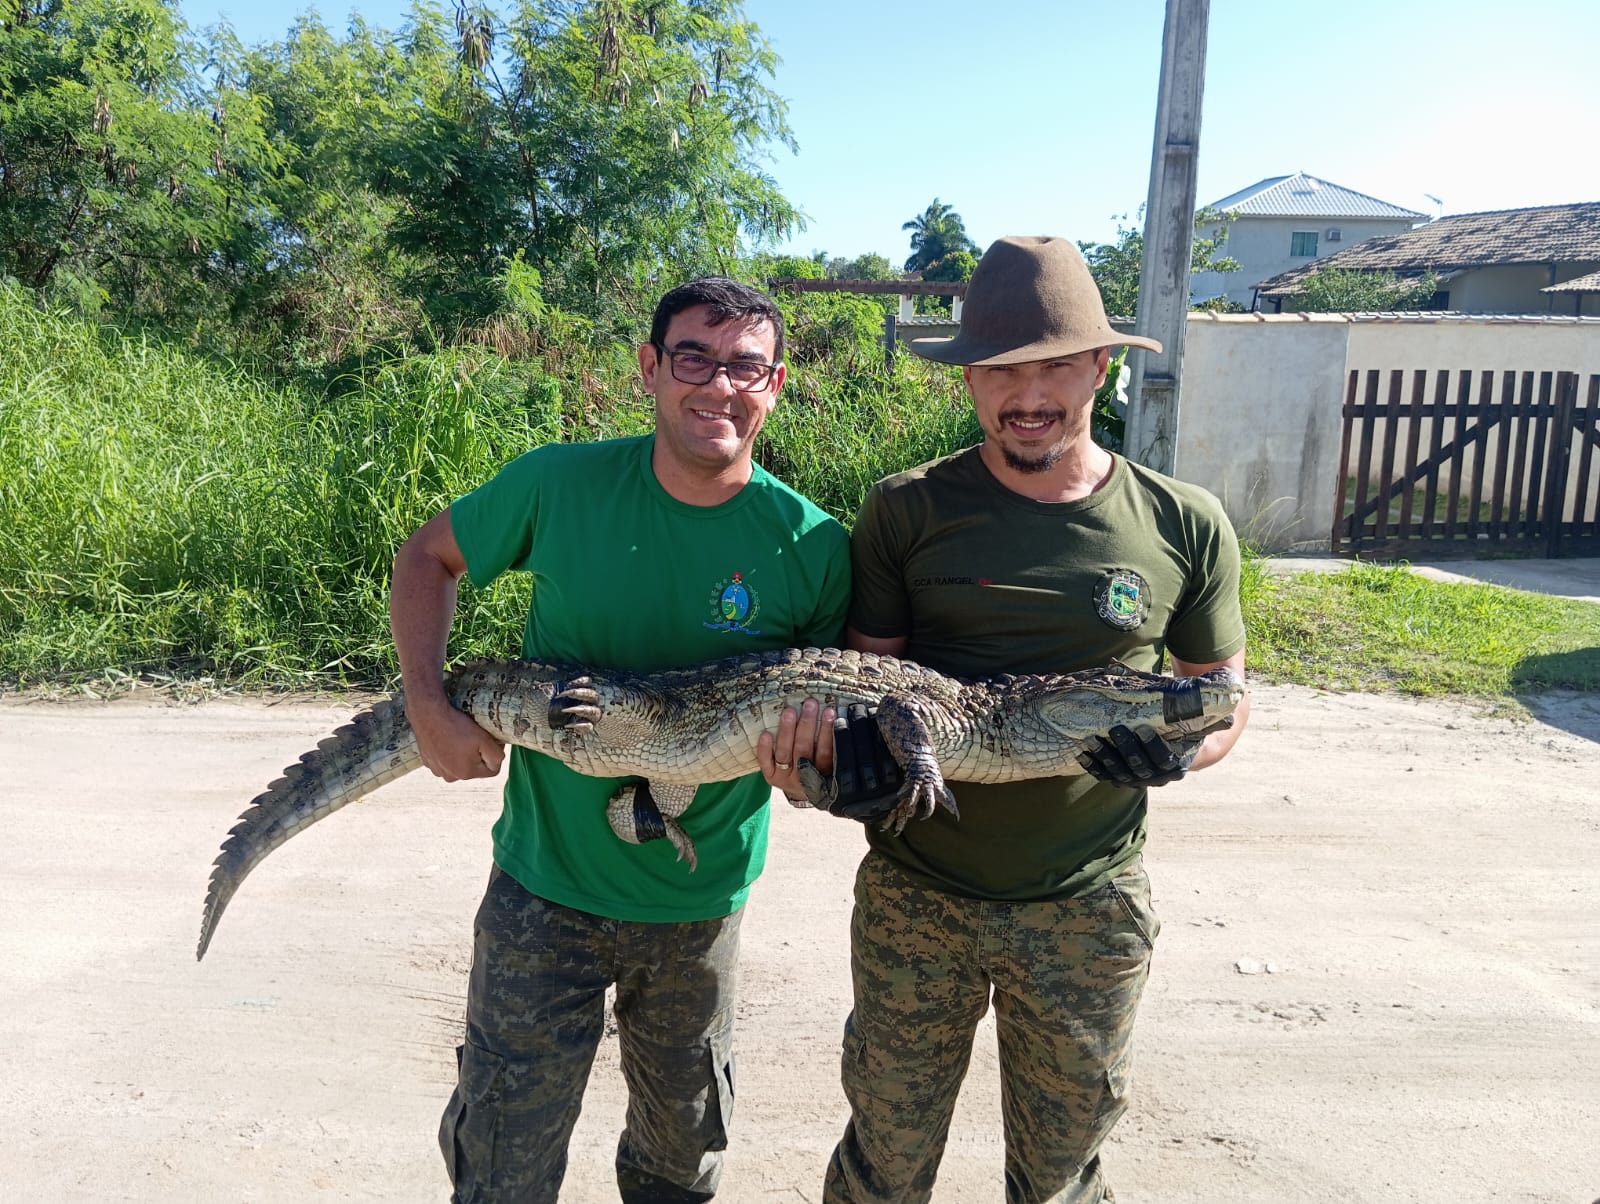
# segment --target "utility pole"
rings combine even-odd
[[[1181,370],[1190,293],[1192,245],[1209,0],[1166,0],[1162,60],[1147,203],[1135,332],[1162,342],[1164,352],[1139,351],[1133,361],[1124,450],[1131,460],[1168,474],[1175,470]]]

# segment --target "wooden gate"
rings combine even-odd
[[[1331,545],[1334,553],[1386,558],[1439,558],[1496,555],[1546,557],[1600,555],[1600,376],[1566,372],[1437,370],[1430,386],[1428,370],[1356,370],[1349,371]]]

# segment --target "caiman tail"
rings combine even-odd
[[[227,836],[212,869],[196,957],[203,958],[223,912],[245,878],[268,854],[304,828],[391,781],[421,767],[422,761],[401,698],[390,698],[361,713],[300,758],[251,803]]]

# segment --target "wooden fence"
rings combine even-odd
[[[1600,374],[1548,371],[1353,369],[1348,376],[1331,546],[1334,553],[1382,557],[1437,558],[1491,555],[1558,556],[1600,555],[1600,474],[1595,450],[1600,446]]]

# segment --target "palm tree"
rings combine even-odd
[[[921,272],[949,254],[958,251],[976,252],[978,248],[965,231],[963,218],[954,209],[935,198],[922,214],[903,224],[902,229],[911,232],[910,245],[913,253],[904,263],[905,270]]]

